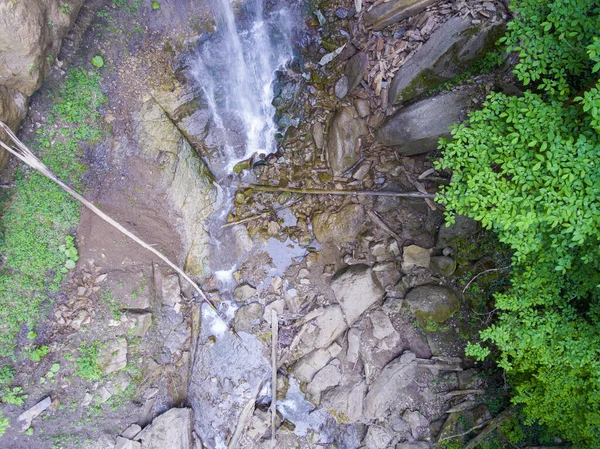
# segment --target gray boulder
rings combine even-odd
[[[497,14],[488,19],[474,25],[468,15],[464,17],[457,16],[450,19],[438,28],[412,58],[402,65],[395,75],[390,86],[389,101],[394,104],[404,102],[430,90],[438,85],[463,73],[487,51],[501,35],[504,29],[504,19],[501,15]]]
[[[348,327],[346,323],[342,309],[338,306],[328,306],[330,307],[319,308],[314,310],[304,317],[305,323],[298,334],[297,339],[291,345],[296,348],[294,356],[298,359],[316,349],[328,348]]]
[[[394,0],[377,6],[365,13],[364,18],[366,26],[372,26],[374,30],[381,30],[387,26],[398,22],[404,19],[419,13],[423,10],[439,1],[440,0]]]
[[[449,127],[455,123],[460,122],[466,118],[466,112],[471,109],[472,99],[478,96],[480,91],[476,88],[451,92],[444,92],[404,108],[388,119],[376,133],[376,138],[384,145],[397,147],[397,151],[402,155],[407,156],[425,153],[437,149],[439,138],[450,137]]]
[[[350,58],[345,67],[345,75],[336,84],[336,96],[343,98],[348,94],[350,94],[356,88],[367,73],[368,69],[368,58],[367,54],[363,52],[360,52]]]
[[[428,285],[423,285],[413,289],[407,294],[405,299],[411,311],[417,319],[423,322],[429,322],[442,323],[452,316],[460,308],[460,302],[457,294],[452,290],[444,286]]]
[[[331,287],[337,300],[339,303],[343,312],[347,323],[350,326],[371,306],[382,299],[385,292],[383,288],[371,270],[367,265],[353,265],[340,273],[336,273],[332,282]]]
[[[344,424],[357,422],[362,419],[365,398],[365,394],[367,389],[366,382],[362,379],[351,379],[343,385],[335,387],[324,393],[321,402],[322,407],[329,411],[339,424]]]
[[[235,328],[236,330],[250,333],[253,327],[260,324],[263,314],[263,308],[261,304],[257,302],[254,302],[247,305],[240,307],[237,311],[235,317]]]
[[[174,408],[155,418],[150,425],[145,428],[141,433],[136,436],[136,440],[141,440],[143,449],[192,449],[194,446],[192,434],[193,426],[193,411],[189,408]]]
[[[357,162],[359,155],[359,139],[368,133],[364,120],[360,119],[354,108],[346,106],[337,111],[332,120],[327,137],[327,154],[330,166],[334,176],[340,176]]]
[[[324,213],[314,215],[312,222],[314,235],[320,243],[332,242],[338,244],[342,244],[353,240],[358,234],[364,224],[364,210],[362,206],[358,204],[352,204],[345,206],[336,213],[332,214]]]
[[[455,272],[456,268],[456,261],[450,257],[444,256],[440,256],[436,257],[432,257],[430,263],[430,268],[436,273],[444,277],[450,277]]]

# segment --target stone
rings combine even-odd
[[[430,437],[429,425],[429,421],[420,412],[416,411],[408,411],[408,410],[404,412],[403,417],[404,421],[408,423],[410,429],[413,436],[416,440],[425,439]]]
[[[353,166],[357,161],[359,156],[360,144],[359,139],[368,133],[366,125],[363,119],[359,118],[355,108],[348,106],[344,106],[335,113],[330,125],[326,145],[328,160],[334,176],[342,176],[344,172]]]
[[[99,350],[97,362],[103,370],[103,374],[106,375],[123,369],[127,364],[127,355],[128,347],[126,338],[117,338],[119,339],[112,340],[108,342]]]
[[[357,98],[354,102],[355,107],[358,114],[360,118],[365,118],[369,116],[370,112],[370,108],[369,101],[364,99]]]
[[[452,17],[433,32],[428,40],[396,73],[390,85],[389,98],[390,103],[395,104],[405,102],[463,73],[487,51],[504,32],[504,19],[502,15],[496,14],[476,24],[468,15]]]
[[[350,326],[370,307],[381,300],[385,292],[370,268],[366,265],[354,265],[337,273],[332,280],[331,288],[344,314],[347,323]]]
[[[321,150],[324,148],[325,140],[323,125],[322,123],[318,122],[317,122],[313,125],[312,129],[312,133],[314,142],[317,149]]]
[[[348,76],[346,75],[342,75],[338,80],[335,85],[334,88],[335,95],[340,99],[342,99],[348,94],[349,90],[349,83]]]
[[[451,137],[449,127],[466,119],[467,111],[471,109],[472,100],[479,95],[479,89],[475,87],[452,92],[443,92],[403,108],[391,117],[376,131],[375,136],[383,145],[395,147],[396,151],[403,156],[409,156],[426,153],[437,149],[439,139]]]
[[[172,274],[170,275],[163,275],[161,280],[162,280],[161,290],[162,298],[162,304],[173,307],[177,303],[181,302],[181,290],[179,276],[176,274]]]
[[[278,316],[282,315],[286,305],[286,299],[282,298],[272,302],[265,306],[263,316],[263,320],[269,323],[271,322],[272,310],[276,311]]]
[[[321,393],[329,388],[337,386],[341,379],[339,367],[330,363],[322,369],[316,374],[311,382],[307,385],[306,390],[313,403],[318,404],[320,403]]]
[[[180,225],[182,229],[185,259],[183,268],[187,274],[193,277],[207,274],[210,236],[205,222],[214,211],[214,206],[217,200],[217,189],[213,183],[214,179],[207,166],[194,150],[189,142],[153,97],[157,97],[161,92],[154,91],[152,96],[147,94],[142,100],[142,104],[133,117],[133,135],[140,149],[141,156],[154,161],[160,160],[162,164],[162,180],[157,189],[165,194],[172,209],[177,212],[174,225]]]
[[[480,226],[478,222],[468,217],[461,215],[455,215],[455,222],[449,226],[442,224],[439,229],[436,239],[436,248],[444,248],[456,245],[460,241],[473,235],[479,231]]]
[[[359,52],[347,61],[345,68],[345,75],[347,78],[347,93],[350,94],[360,83],[366,75],[368,71],[369,62],[367,53]]]
[[[306,322],[292,343],[292,347],[296,347],[296,352],[299,358],[315,349],[328,348],[347,328],[343,313],[339,306],[329,306],[316,309],[311,312],[304,318]]]
[[[409,407],[413,401],[410,394],[408,394],[408,388],[414,381],[416,374],[417,366],[415,354],[407,350],[399,357],[390,362],[383,370],[379,376],[371,385],[365,399],[365,417],[368,419],[375,419],[385,416],[390,409],[405,409]]]
[[[27,112],[28,97],[24,94],[15,89],[0,85],[0,120],[6,123],[11,130],[16,133]],[[4,168],[8,162],[9,158],[9,153],[3,149],[0,149],[0,169]],[[0,140],[8,144],[12,144],[4,131],[0,129]]]
[[[321,406],[330,412],[339,424],[346,424],[358,422],[362,418],[363,412],[366,389],[366,382],[361,379],[356,379],[356,381],[350,382],[344,385],[335,387],[323,393],[321,401]]]
[[[366,446],[366,449],[375,449],[388,448],[390,443],[394,437],[394,435],[392,431],[378,425],[369,426],[367,433],[363,441],[363,445]]]
[[[324,348],[322,348],[311,352],[297,361],[293,368],[293,374],[295,378],[301,382],[307,383],[312,381],[317,372],[324,368],[332,358],[332,356],[329,350]]]
[[[245,301],[251,298],[256,294],[257,290],[252,286],[247,283],[244,283],[237,286],[234,291],[233,294],[234,299],[241,302]]]
[[[116,445],[115,443],[114,449],[140,449],[143,447],[142,446],[139,442],[135,441],[119,436],[116,440]]]
[[[148,331],[152,325],[152,313],[130,313],[129,318],[133,320],[135,326],[131,330],[131,335],[135,337],[143,337]]]
[[[429,322],[442,323],[452,316],[460,307],[460,303],[458,295],[448,287],[431,285],[423,285],[410,290],[406,296],[405,300],[414,316],[423,322]]]
[[[366,26],[372,26],[374,30],[378,31],[388,26],[415,15],[439,1],[440,0],[394,0],[379,5],[364,14],[364,18]]]
[[[18,416],[17,420],[22,423],[21,427],[21,431],[26,431],[31,425],[32,421],[44,411],[51,405],[52,401],[50,397],[47,397],[26,411],[22,413]]]
[[[348,338],[348,347],[346,356],[346,360],[350,363],[354,364],[358,361],[360,353],[360,345],[361,331],[356,328],[351,328],[348,333],[347,340]]]
[[[350,204],[340,209],[337,213],[324,213],[316,214],[312,220],[314,234],[317,240],[321,243],[325,243],[330,242],[338,244],[342,244],[354,240],[362,228],[365,222],[365,213],[363,207],[358,204]]]
[[[444,277],[450,277],[455,272],[456,268],[456,261],[450,257],[444,256],[439,256],[435,257],[432,257],[430,263],[430,268],[436,273]]]
[[[395,449],[431,449],[431,444],[425,441],[415,441],[413,442],[406,442],[400,443],[396,445]]]
[[[370,313],[369,317],[373,327],[373,333],[374,337],[381,340],[396,332],[396,331],[389,318],[385,313],[380,310],[377,310],[371,313]]]
[[[414,267],[419,267],[428,268],[430,264],[430,250],[420,247],[416,245],[411,245],[404,248],[403,251],[402,269],[406,272],[408,272]]]
[[[240,307],[237,311],[235,317],[235,328],[237,331],[241,331],[249,333],[251,332],[253,327],[260,324],[263,314],[263,308],[261,304],[257,302],[254,302],[247,305]]]
[[[121,436],[128,439],[134,439],[135,437],[142,429],[139,425],[135,424],[131,424],[129,427],[122,432]]]
[[[135,439],[141,440],[144,449],[193,449],[193,440],[192,436],[193,424],[193,411],[189,408],[174,408],[155,418],[150,425],[145,428]]]

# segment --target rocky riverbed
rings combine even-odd
[[[261,448],[367,448],[426,449],[474,435],[467,430],[483,428],[492,415],[483,400],[486,384],[478,366],[463,356],[467,338],[474,333],[472,305],[463,293],[473,275],[493,266],[483,248],[472,249],[483,236],[476,223],[458,216],[453,226],[445,227],[442,208],[431,198],[451,177],[433,167],[438,138],[449,136],[448,126],[465,118],[491,90],[511,85],[501,67],[493,74],[473,75],[466,84],[442,85],[472,69],[489,52],[508,18],[504,3],[493,1],[334,1],[293,7],[304,23],[294,29],[295,57],[278,72],[274,93],[278,145],[276,153],[251,155],[225,174],[219,152],[225,137],[218,132],[200,79],[194,78],[189,61],[197,47],[216,30],[205,4],[180,2],[130,3],[97,1],[85,2],[47,77],[46,88],[60,84],[70,66],[94,70],[89,62],[96,54],[104,57],[103,88],[109,98],[103,117],[107,135],[101,144],[86,149],[86,195],[107,212],[183,267],[199,284],[221,312],[216,316],[178,275],[84,209],[77,234],[80,259],[48,317],[43,337],[51,353],[39,363],[24,362],[14,382],[29,395],[22,406],[4,406],[11,425],[0,442],[6,448]],[[33,97],[20,136],[28,140],[44,125],[53,100],[44,89]],[[4,100],[0,117],[14,127],[25,113],[23,105],[48,71],[46,66],[32,88]],[[96,347],[101,376],[92,380],[77,377],[77,359],[89,345]],[[275,436],[270,428],[273,311],[277,316]],[[376,192],[416,193],[416,197],[384,196]],[[15,88],[0,76],[0,93]],[[368,192],[362,195],[337,195],[339,190]],[[252,189],[248,184],[267,186],[265,190]]]

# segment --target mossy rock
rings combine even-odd
[[[412,289],[406,296],[406,301],[411,311],[418,320],[423,323],[433,322],[434,323],[443,323],[458,311],[460,307],[460,303],[458,295],[451,289],[443,286],[429,285],[423,285]]]

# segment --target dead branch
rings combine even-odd
[[[475,437],[468,442],[463,449],[474,449],[481,442],[491,433],[495,430],[507,419],[512,415],[513,411],[512,407],[507,407],[501,414],[485,423],[486,425],[484,429]]]
[[[237,187],[253,189],[257,191],[278,192],[283,192],[318,195],[335,195],[358,196],[376,196],[399,197],[410,198],[431,199],[435,198],[435,194],[425,194],[418,192],[401,192],[379,191],[357,191],[328,189],[300,188],[293,188],[274,186],[250,184],[241,184]]]
[[[490,272],[494,272],[506,269],[511,268],[511,266],[506,266],[504,267],[495,268],[491,269],[488,269],[484,271],[479,273],[472,278],[464,288],[462,293],[464,294],[470,285],[480,276]]]
[[[221,315],[215,306],[193,280],[181,269],[159,251],[139,238],[129,231],[116,221],[99,209],[77,192],[61,180],[30,151],[16,136],[12,131],[4,122],[0,121],[0,127],[6,132],[17,148],[10,147],[0,140],[0,146],[57,184],[65,191],[98,216],[135,242],[155,255],[192,285],[202,299],[223,321],[227,322]],[[241,340],[238,334],[233,330],[235,336]]]
[[[389,227],[375,211],[370,211],[370,209],[367,213],[373,222],[377,225],[383,230],[394,238],[399,244],[401,246],[404,244],[403,239]]]
[[[276,213],[279,211],[290,207],[302,200],[304,197],[304,195],[299,198],[295,200],[290,203],[274,209],[272,211],[268,211],[242,219],[235,221],[223,224],[220,229],[222,229],[249,222],[258,219],[266,217],[272,213]]]

